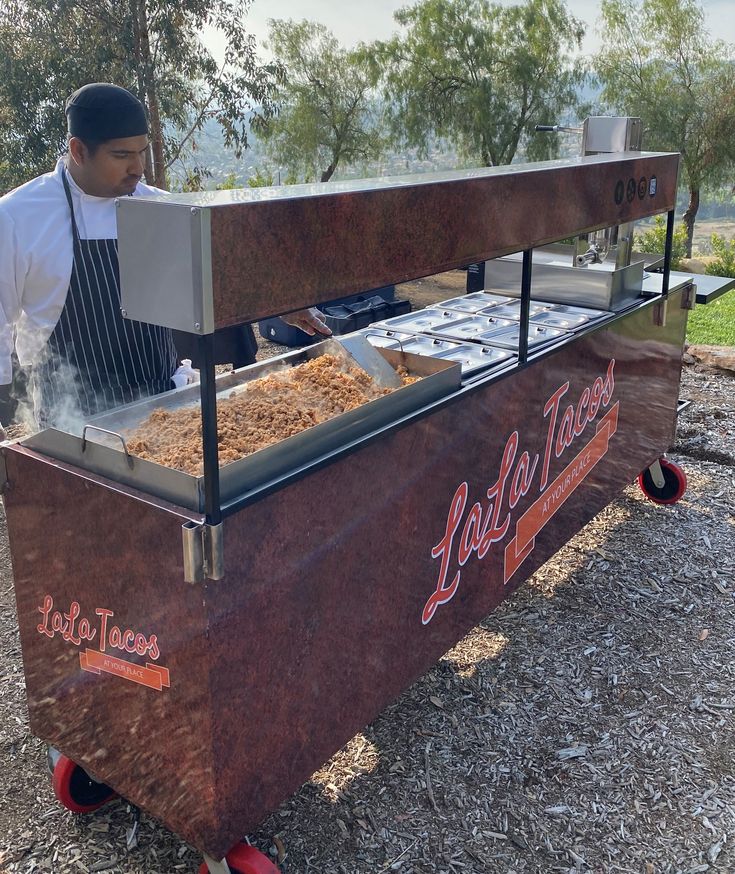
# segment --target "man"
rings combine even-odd
[[[73,429],[99,411],[170,389],[179,359],[170,330],[126,319],[121,316],[115,198],[164,193],[141,182],[149,146],[147,118],[142,103],[130,92],[113,84],[93,83],[78,89],[67,101],[68,151],[52,172],[36,178],[0,198],[0,386],[6,386],[12,379],[11,355],[16,349],[21,366],[31,366],[31,388],[38,425]],[[290,314],[289,321],[310,333],[331,334],[315,309]]]

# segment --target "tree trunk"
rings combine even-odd
[[[695,221],[700,203],[700,188],[690,187],[689,191],[690,197],[687,209],[683,215],[683,220],[687,231],[686,258],[692,258],[693,238]]]
[[[320,182],[324,183],[330,180],[336,169],[336,165],[333,161],[322,173],[320,178]]]
[[[493,166],[493,163],[485,134],[483,133],[481,136],[481,158],[483,166],[488,167]]]
[[[130,21],[132,30],[133,40],[133,52],[135,64],[136,78],[137,82],[136,95],[142,102],[146,103],[146,93],[144,76],[143,72],[144,68],[144,64],[141,52],[140,27],[140,17],[138,7],[138,0],[129,0]],[[153,166],[149,150],[146,156],[146,162],[144,172],[146,182],[150,185],[154,185],[154,177]]]
[[[163,189],[167,188],[167,184],[163,148],[163,139],[158,98],[156,89],[155,74],[151,57],[146,5],[145,0],[137,0],[138,14],[138,34],[143,84],[146,100],[148,105],[153,168],[153,185]]]

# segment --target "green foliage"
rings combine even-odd
[[[185,171],[183,178],[175,188],[173,185],[171,190],[178,190],[185,193],[203,191],[205,187],[205,180],[211,178],[211,173],[205,168],[196,166]]]
[[[640,252],[663,255],[665,250],[667,221],[662,215],[656,215],[653,226],[635,236],[635,249]],[[681,269],[681,262],[686,257],[687,233],[685,226],[681,224],[677,228],[675,224],[672,243],[672,269]]]
[[[270,49],[285,73],[277,95],[279,113],[262,126],[260,132],[266,144],[269,157],[276,163],[287,168],[291,177],[312,177],[317,172],[322,182],[329,180],[339,166],[377,158],[383,147],[379,118],[372,98],[375,81],[374,69],[362,52],[344,50],[326,27],[314,21],[270,20]]]
[[[707,264],[706,273],[712,275],[735,278],[735,237],[728,242],[724,237],[714,233],[711,237],[711,250],[715,258]]]
[[[241,187],[238,183],[237,177],[235,173],[229,173],[216,187],[217,190],[233,190],[237,189]]]
[[[569,14],[562,0],[525,0],[519,5],[507,6],[482,0],[420,0],[415,5],[403,7],[393,16],[406,31],[373,48],[372,60],[377,69],[383,71],[389,116],[395,141],[427,151],[433,136],[443,137],[456,148],[460,156],[486,166],[510,163],[522,145],[531,161],[554,156],[557,138],[533,132],[535,123],[553,123],[576,102],[576,87],[584,80],[582,64],[571,57],[579,49],[584,30],[580,22]]]
[[[691,246],[701,187],[716,184],[726,178],[735,163],[735,60],[732,46],[710,38],[705,28],[702,8],[693,0],[602,0],[603,48],[595,60],[604,100],[621,114],[641,116],[644,128],[644,148],[654,150],[681,152],[682,181],[689,187],[690,199],[684,218],[688,233],[687,253],[691,255]]]
[[[146,103],[150,115],[154,157],[153,180],[165,186],[166,168],[184,155],[207,119],[216,119],[224,133],[225,143],[238,153],[247,146],[247,128],[272,112],[271,96],[279,71],[276,65],[261,66],[257,63],[254,38],[245,30],[244,19],[251,0],[110,0],[90,4],[83,0],[5,0],[0,6],[0,154],[4,155],[0,175],[0,192],[50,169],[65,145],[64,100],[73,90],[90,81],[111,81],[130,89]],[[218,30],[226,42],[224,61],[218,64],[198,37],[204,28]]]
[[[269,187],[274,185],[274,178],[272,173],[267,171],[261,170],[261,168],[256,168],[255,173],[248,178],[248,185],[250,188]]]
[[[731,291],[709,304],[696,306],[689,315],[687,327],[687,341],[692,344],[701,344],[735,346],[735,292]]]

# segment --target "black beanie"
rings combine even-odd
[[[65,109],[69,134],[83,140],[99,142],[148,134],[148,125],[144,106],[132,93],[121,87],[105,83],[91,83],[80,88],[68,98]]]

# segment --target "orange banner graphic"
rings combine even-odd
[[[144,666],[129,662],[123,659],[94,650],[88,648],[79,654],[81,668],[86,671],[97,674],[102,672],[112,674],[161,692],[163,687],[170,687],[170,681],[169,670],[165,667],[153,665],[148,663]]]
[[[515,572],[534,549],[536,536],[572,494],[607,452],[610,439],[617,432],[619,404],[618,401],[598,424],[595,435],[574,459],[547,488],[528,510],[519,519],[516,526],[516,535],[506,548],[504,558],[504,583],[507,583]]]

